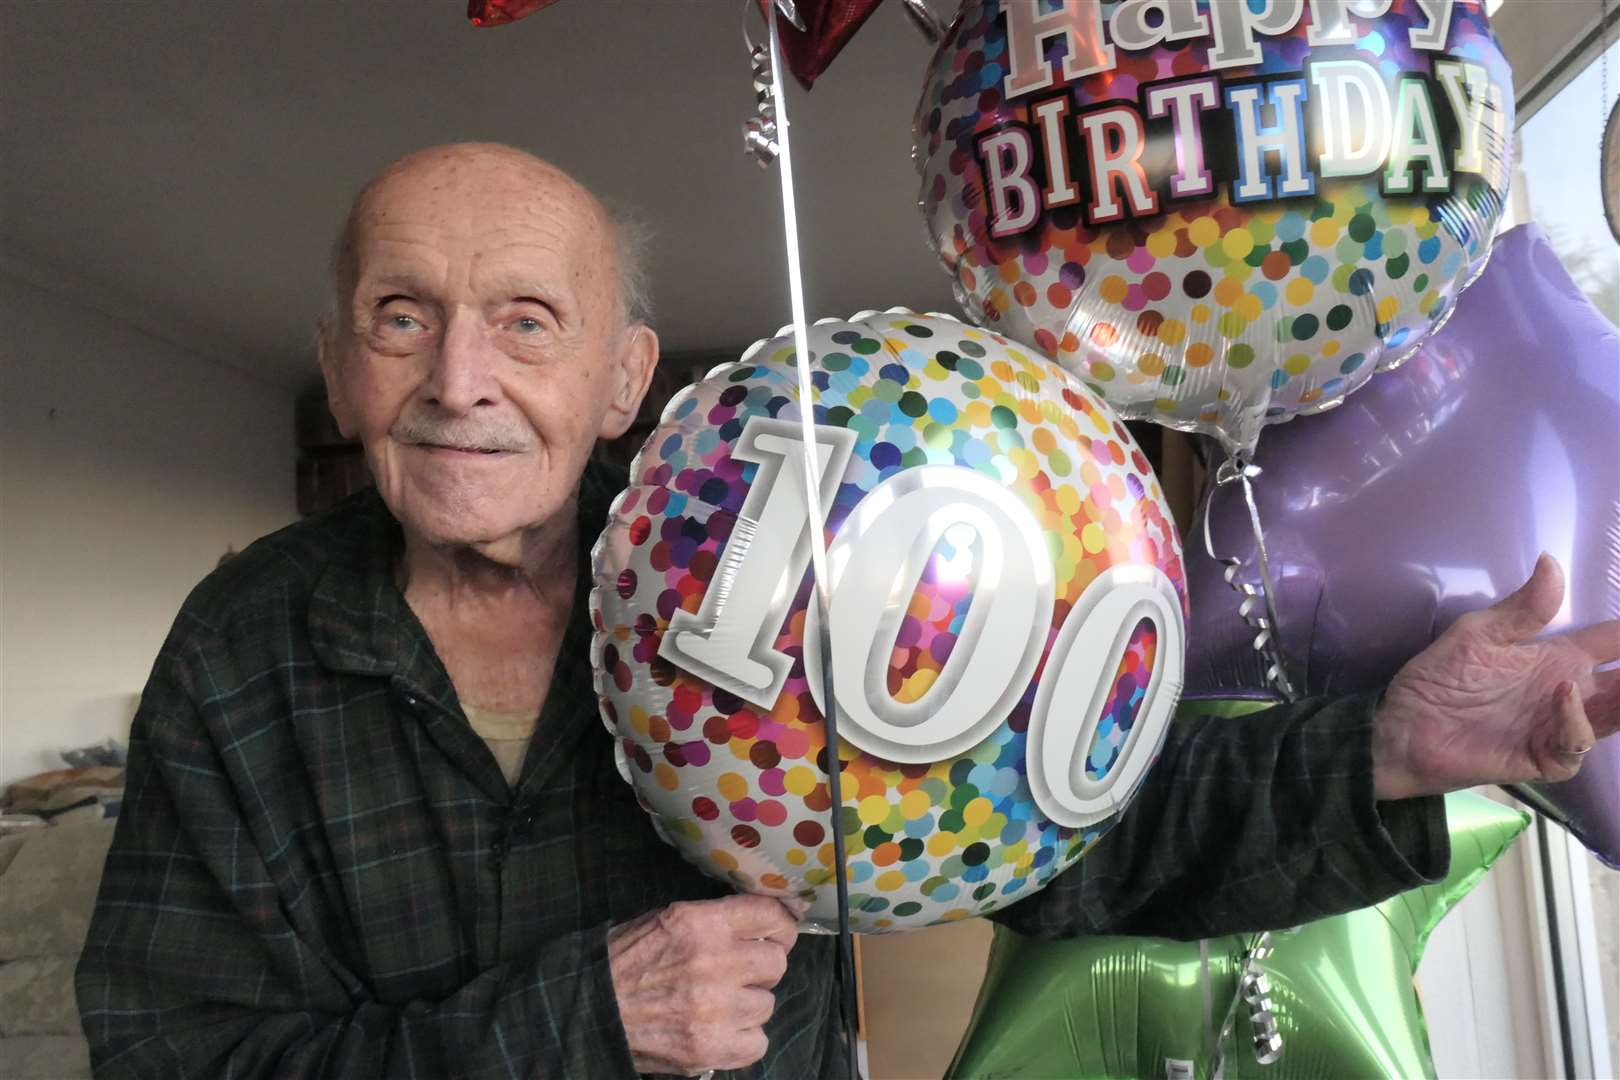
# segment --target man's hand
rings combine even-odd
[[[1440,793],[1481,784],[1568,780],[1575,775],[1595,741],[1620,729],[1620,669],[1596,672],[1595,667],[1620,659],[1620,619],[1557,636],[1531,641],[1557,613],[1564,595],[1563,573],[1555,560],[1542,554],[1527,584],[1491,607],[1465,615],[1396,674],[1376,715],[1373,745],[1375,795],[1382,800]]]
[[[610,969],[622,1021],[638,1071],[695,1075],[711,1069],[736,1069],[757,1062],[768,1049],[763,1027],[775,1008],[771,991],[786,970],[787,955],[797,939],[797,919],[779,900],[757,896],[737,896],[711,901],[677,903],[612,929],[608,939]]]

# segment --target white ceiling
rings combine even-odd
[[[740,126],[752,109],[750,73],[741,38],[742,0],[567,0],[507,27],[473,29],[463,0],[88,0],[0,1],[1,265],[197,351],[293,387],[313,377],[308,331],[323,299],[326,251],[354,190],[381,165],[412,149],[449,140],[497,140],[528,148],[562,165],[607,199],[634,210],[653,227],[652,280],[665,350],[734,349],[775,331],[789,317],[776,171],[761,171],[741,150]],[[895,304],[950,310],[949,282],[924,243],[908,129],[930,50],[896,3],[882,6],[808,96],[794,88],[790,99],[809,310],[815,317]]]
[[[654,227],[653,283],[666,352],[735,349],[776,330],[788,317],[777,179],[742,154],[739,127],[752,109],[750,74],[741,39],[743,0],[567,0],[507,27],[473,29],[459,0],[0,0],[0,266],[213,358],[292,387],[312,381],[309,328],[323,300],[326,251],[354,190],[382,164],[421,146],[453,140],[497,140],[529,148],[570,170],[601,195],[638,213]],[[809,310],[814,317],[894,305],[951,310],[948,281],[924,243],[908,127],[931,52],[897,3],[883,4],[811,93],[790,96]],[[1558,70],[1572,43],[1594,32],[1604,0],[1513,0],[1494,20],[1523,92]],[[949,16],[953,0],[929,0],[938,15]]]

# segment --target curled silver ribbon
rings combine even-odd
[[[946,26],[928,7],[924,0],[901,0],[904,11],[913,24],[930,44],[936,44],[945,36]]]
[[[752,72],[752,85],[755,101],[755,114],[743,123],[742,127],[745,150],[762,169],[770,167],[781,153],[771,51],[768,44],[756,44],[748,32],[749,13],[758,14],[759,9],[754,0],[744,0],[744,17],[743,36]],[[774,0],[774,10],[801,32],[807,29],[792,0]]]
[[[751,67],[755,107],[754,115],[742,124],[744,149],[762,169],[770,167],[781,153],[777,112],[773,90],[773,74],[770,50],[766,44],[756,44],[748,32],[747,21],[749,13],[759,11],[754,0],[745,0],[744,40]],[[931,11],[923,0],[901,0],[903,9],[915,27],[931,45],[935,45],[946,35],[946,25]],[[802,33],[806,27],[792,0],[775,0],[775,10]]]
[[[1269,982],[1251,955],[1248,967],[1240,980],[1240,996],[1249,1008],[1250,1040],[1257,1062],[1262,1065],[1272,1064],[1282,1056],[1283,1042],[1275,1016]]]
[[[1276,1018],[1269,981],[1260,965],[1274,949],[1271,932],[1264,932],[1254,938],[1242,957],[1237,988],[1227,1009],[1219,1035],[1215,1037],[1216,1050],[1211,1065],[1211,1076],[1220,1076],[1223,1070],[1225,1050],[1235,1032],[1239,1004],[1246,1005],[1251,1049],[1260,1065],[1271,1065],[1282,1057],[1284,1043]]]
[[[764,45],[749,44],[748,54],[752,71],[752,83],[755,99],[755,114],[742,124],[744,149],[761,168],[769,168],[776,160],[780,153],[775,105],[772,90],[772,70],[769,48]]]
[[[794,0],[775,0],[775,6],[778,12],[797,30],[801,32],[806,32],[806,25],[802,17],[798,14]]]
[[[1220,465],[1208,490],[1203,515],[1204,542],[1207,555],[1224,566],[1223,576],[1228,585],[1242,596],[1239,614],[1255,633],[1250,646],[1266,660],[1265,678],[1270,686],[1291,702],[1299,697],[1287,673],[1285,657],[1278,636],[1279,620],[1265,539],[1251,481],[1260,475],[1261,470],[1241,456],[1233,456]],[[1212,537],[1210,506],[1218,490],[1234,484],[1239,485],[1247,506],[1256,553],[1259,587],[1238,579],[1243,569],[1243,559],[1217,554]]]

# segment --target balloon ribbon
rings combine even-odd
[[[1243,455],[1235,455],[1220,464],[1208,489],[1202,517],[1205,549],[1209,557],[1225,567],[1223,575],[1229,586],[1243,597],[1238,612],[1256,633],[1250,645],[1266,659],[1265,679],[1289,702],[1297,701],[1299,696],[1288,676],[1285,657],[1279,638],[1278,609],[1264,534],[1251,482],[1262,472]],[[1247,506],[1255,548],[1259,587],[1240,578],[1244,561],[1235,557],[1223,557],[1216,552],[1211,532],[1211,504],[1220,488],[1239,485]]]
[[[1203,509],[1203,529],[1206,554],[1225,567],[1223,574],[1226,583],[1243,597],[1238,612],[1256,633],[1250,646],[1266,660],[1265,680],[1288,701],[1296,701],[1299,696],[1287,674],[1285,656],[1279,637],[1278,608],[1263,529],[1251,483],[1262,471],[1241,455],[1233,455],[1218,466]],[[1238,985],[1230,1001],[1218,1036],[1209,1029],[1208,959],[1201,967],[1200,978],[1205,994],[1206,1034],[1214,1037],[1213,1076],[1220,1077],[1227,1044],[1234,1031],[1239,1003],[1249,1006],[1250,1041],[1259,1065],[1268,1065],[1279,1059],[1284,1048],[1270,997],[1270,985],[1259,964],[1271,953],[1273,946],[1269,932],[1254,938],[1243,959]],[[1246,503],[1255,549],[1259,587],[1241,578],[1243,560],[1217,554],[1211,532],[1211,505],[1218,489],[1239,485]],[[1207,959],[1207,941],[1200,944]]]
[[[814,587],[813,602],[818,605],[827,765],[837,911],[838,942],[834,970],[839,983],[840,1017],[848,1049],[848,1076],[858,1080],[857,1004],[844,837],[840,819],[842,806],[840,740],[838,734],[830,636],[829,599],[831,583],[828,575],[823,511],[821,505],[820,461],[814,427],[814,403],[816,396],[809,369],[808,323],[805,311],[788,118],[781,74],[783,70],[777,4],[768,2],[769,55],[750,47],[759,116],[744,126],[745,147],[766,167],[772,158],[779,160],[787,261],[804,452],[805,488],[811,525],[809,535]]]

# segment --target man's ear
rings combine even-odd
[[[659,356],[659,344],[656,332],[644,325],[636,325],[626,331],[620,349],[615,375],[618,381],[598,433],[601,439],[614,439],[624,434],[634,421],[651,382]]]
[[[339,428],[340,433],[346,438],[353,439],[357,437],[357,430],[347,397],[341,370],[343,360],[341,343],[337,339],[337,331],[334,316],[322,315],[317,322],[316,335],[317,356],[327,394],[328,407]]]

